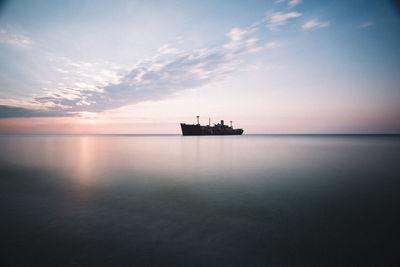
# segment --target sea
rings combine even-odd
[[[258,135],[224,136],[136,135],[0,135],[0,266],[400,266],[400,135]]]

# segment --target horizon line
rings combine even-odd
[[[184,136],[181,134],[172,134],[168,133],[160,134],[151,133],[133,134],[121,134],[113,133],[109,134],[101,133],[0,133],[0,136]],[[331,135],[364,136],[400,136],[400,133],[248,133],[243,135],[254,135],[285,136],[292,136],[297,135],[302,136],[306,135],[317,136],[322,136],[326,135],[333,136]],[[230,136],[228,135],[220,135],[223,136]],[[209,135],[212,136],[218,136],[216,135]],[[206,136],[208,135],[203,135]]]

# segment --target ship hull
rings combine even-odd
[[[196,125],[187,124],[181,123],[182,135],[185,136],[193,136],[214,135],[242,135],[244,130],[240,129],[233,129],[229,127],[223,128],[219,128],[208,126],[202,126],[198,124]]]

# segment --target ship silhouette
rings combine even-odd
[[[209,118],[209,125],[200,125],[199,120],[199,116],[195,116],[197,117],[197,124],[191,124],[181,123],[182,135],[184,136],[193,135],[197,136],[202,135],[242,135],[243,131],[243,129],[234,129],[232,126],[232,121],[230,121],[230,126],[224,124],[224,120],[221,120],[221,122],[213,125],[214,126],[211,126],[211,122]]]

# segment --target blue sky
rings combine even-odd
[[[266,1],[6,1],[0,8],[0,132],[87,133],[177,133],[180,121],[191,122],[196,114],[207,121],[210,116],[216,121],[220,119],[233,120],[249,133],[387,133],[400,132],[400,12],[392,1],[345,1],[273,0]]]

